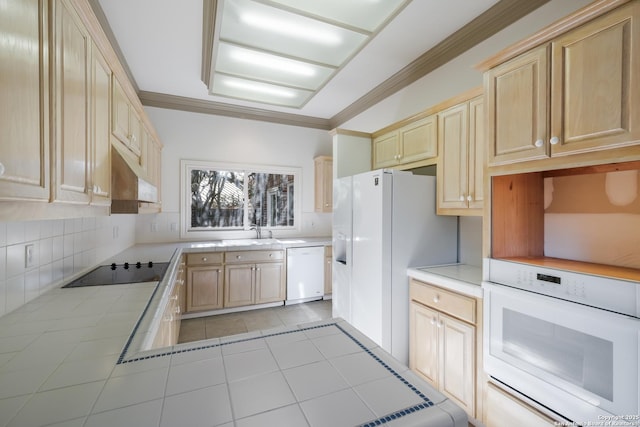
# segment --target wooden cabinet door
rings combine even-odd
[[[110,114],[111,70],[97,47],[93,43],[91,55],[91,88],[90,92],[91,104],[91,145],[92,149],[91,156],[91,174],[92,182],[91,205],[110,205],[111,168],[110,157],[111,150],[110,133]]]
[[[411,369],[418,373],[434,387],[438,389],[438,359],[439,355],[438,346],[438,312],[437,312],[411,300],[410,305],[410,349],[409,364]]]
[[[252,264],[239,264],[235,265],[225,265],[225,272],[224,297],[224,307],[234,307],[254,304],[254,288],[255,266]]]
[[[2,93],[0,99],[0,200],[37,200],[48,201],[50,197],[49,105],[48,34],[47,28],[48,16],[48,3],[35,0],[24,0],[19,2],[13,2],[0,13],[0,28],[6,38],[4,43],[0,43],[0,74],[2,81]]]
[[[483,96],[473,99],[469,103],[469,121],[468,166],[468,207],[471,209],[484,209],[484,187],[485,133],[484,99]]]
[[[403,164],[435,157],[437,156],[438,144],[437,134],[438,120],[437,115],[431,115],[401,128],[399,131],[400,151],[400,156],[399,161]]]
[[[127,146],[129,145],[129,102],[119,81],[114,76],[112,84],[112,126],[111,130],[113,135],[119,140]]]
[[[285,276],[283,263],[262,263],[255,266],[255,304],[283,301],[286,299],[285,290]]]
[[[487,110],[487,123],[489,127],[487,133],[488,161],[491,166],[548,157],[548,120],[549,116],[548,77],[549,72],[548,47],[545,45],[502,64],[485,73],[485,91]]]
[[[475,379],[476,375],[475,368],[475,327],[460,321],[444,314],[440,313],[437,325],[440,345],[439,352],[439,390],[460,406],[471,416],[475,417]]]
[[[138,115],[135,111],[133,107],[129,104],[129,148],[135,155],[140,156],[141,154],[141,146],[143,137],[142,135],[143,129],[141,121]]]
[[[558,142],[551,147],[552,155],[558,155],[593,151],[640,143],[640,93],[637,80],[640,73],[640,4],[633,2],[561,36],[552,43],[551,138],[556,137]]]
[[[466,102],[447,109],[438,115],[438,135],[440,147],[440,163],[437,169],[438,179],[437,178],[438,188],[438,209],[465,209],[468,205],[467,199],[468,193],[468,126],[469,106]]]
[[[223,308],[223,277],[222,266],[214,267],[189,267],[186,272],[188,273],[186,298],[187,302],[186,307],[187,312]]]
[[[56,180],[54,200],[78,203],[88,203],[90,199],[89,188],[90,183],[89,152],[89,83],[90,39],[86,30],[73,8],[66,0],[57,0],[55,4],[55,47],[54,51],[55,111],[54,115],[56,124],[55,138],[56,168]]]
[[[394,131],[387,134],[381,135],[373,140],[373,169],[376,169],[398,165],[398,131]]]
[[[331,157],[325,156],[321,156],[314,159],[314,164],[315,204],[314,202],[316,212],[332,212],[333,184],[333,162]]]

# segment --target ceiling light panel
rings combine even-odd
[[[294,60],[284,57],[221,42],[218,47],[216,65],[216,70],[222,73],[236,75],[250,79],[289,86],[293,86],[305,89],[316,90],[331,76],[335,69],[301,61]]]
[[[304,59],[313,62],[338,67],[345,61],[367,41],[367,35],[335,26],[313,19],[249,0],[224,0],[219,40],[247,46],[294,58]]]
[[[313,91],[304,90],[265,83],[217,73],[213,78],[212,88],[211,92],[217,95],[240,99],[250,100],[268,104],[294,107],[299,108],[308,100],[313,93]]]
[[[356,28],[370,32],[374,32],[391,17],[409,2],[405,0],[271,0],[271,2],[310,16],[314,16],[346,26]]]
[[[218,0],[217,15],[215,19],[213,50],[208,86],[210,94],[214,95],[296,108],[300,108],[338,72],[394,16],[411,0]]]

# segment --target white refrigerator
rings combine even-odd
[[[335,180],[334,185],[333,240],[333,316],[345,319],[401,362],[408,364],[409,344],[409,286],[406,271],[408,267],[444,264],[457,262],[458,225],[457,217],[436,215],[436,177],[415,175],[410,172],[393,170],[377,170]]]

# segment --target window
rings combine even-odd
[[[182,161],[183,190],[182,213],[182,237],[201,237],[226,238],[249,237],[250,228],[257,226],[271,230],[297,229],[300,225],[295,221],[299,216],[296,211],[300,204],[297,199],[300,172],[298,168],[273,167],[254,165],[223,164],[196,161]]]

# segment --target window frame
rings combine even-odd
[[[249,202],[247,201],[248,187],[244,189],[245,200],[244,207],[244,228],[217,229],[211,229],[195,228],[191,227],[191,171],[200,169],[205,170],[215,169],[217,170],[244,171],[246,184],[249,174],[254,173],[282,174],[293,175],[293,210],[294,226],[261,226],[262,230],[274,232],[281,236],[288,236],[298,234],[302,228],[301,220],[302,204],[301,194],[302,182],[302,168],[245,163],[238,163],[192,160],[180,160],[180,238],[188,240],[202,239],[216,240],[246,238],[256,238],[256,231],[250,229],[251,225],[248,221],[248,212]],[[263,237],[268,237],[268,233],[263,233]]]

